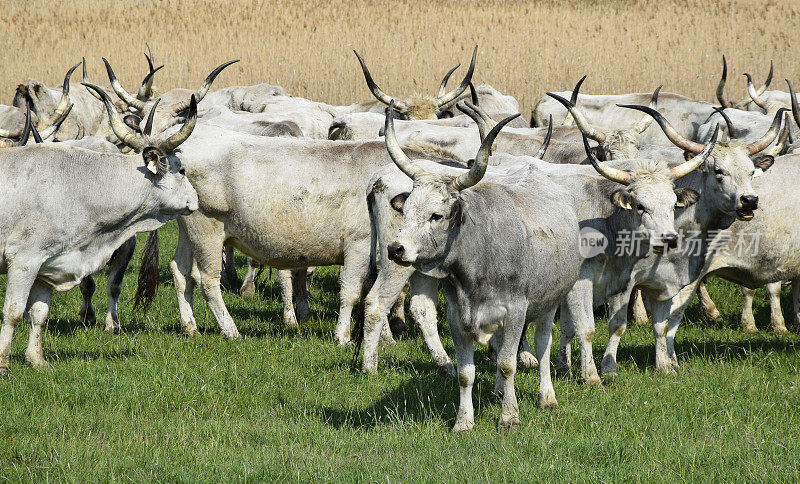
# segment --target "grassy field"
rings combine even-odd
[[[25,327],[18,330],[12,358],[13,378],[0,380],[0,479],[19,481],[67,480],[200,481],[352,480],[383,481],[617,481],[658,475],[666,481],[747,480],[798,481],[800,474],[796,458],[800,445],[797,429],[800,412],[798,336],[745,335],[737,330],[740,293],[733,286],[715,281],[710,287],[726,320],[713,326],[700,322],[698,304],[692,304],[676,344],[682,368],[677,376],[654,375],[651,329],[631,327],[620,346],[620,375],[597,390],[573,381],[555,382],[560,408],[552,412],[537,409],[538,372],[524,370],[516,380],[523,425],[509,432],[496,430],[500,407],[491,395],[495,368],[482,348],[477,350],[476,427],[469,435],[451,435],[458,401],[458,383],[439,376],[416,330],[382,353],[379,376],[371,377],[350,371],[352,349],[333,346],[332,333],[337,307],[336,268],[321,268],[311,278],[313,319],[297,333],[283,329],[275,281],[259,284],[259,298],[250,301],[229,293],[225,298],[245,340],[224,341],[199,292],[196,296],[196,316],[203,335],[190,340],[177,334],[177,309],[168,266],[175,244],[175,224],[162,230],[161,277],[164,283],[148,316],[132,312],[131,304],[141,244],[124,284],[121,305],[124,333],[114,336],[76,321],[81,298],[77,290],[55,296],[44,344],[51,370],[37,371],[24,364]],[[758,327],[768,328],[765,299],[761,293],[756,302]],[[607,334],[599,318],[596,359],[602,354]],[[103,315],[107,300],[100,290],[95,298],[98,315]],[[444,325],[440,323],[447,350],[453,348]]]
[[[12,361],[14,376],[0,381],[0,480],[21,481],[362,481],[615,481],[659,478],[668,481],[800,481],[800,433],[799,336],[745,335],[738,331],[739,289],[715,280],[709,287],[725,318],[723,323],[703,323],[696,302],[690,307],[676,343],[682,368],[677,376],[654,375],[651,328],[629,328],[619,350],[620,374],[597,390],[573,381],[555,382],[560,408],[546,412],[537,409],[538,373],[524,371],[516,377],[522,426],[506,433],[495,429],[501,406],[492,398],[494,368],[483,349],[477,350],[476,429],[468,435],[451,435],[458,401],[458,384],[439,375],[415,329],[394,347],[382,350],[378,377],[351,372],[352,349],[333,346],[332,333],[338,306],[336,268],[320,268],[311,279],[313,319],[296,333],[283,329],[276,281],[261,282],[256,300],[226,293],[226,302],[245,340],[222,341],[214,319],[198,292],[194,311],[204,335],[191,339],[179,336],[177,307],[167,264],[175,251],[175,223],[162,230],[162,287],[149,314],[131,311],[141,243],[124,284],[120,305],[124,334],[114,336],[76,320],[81,301],[78,290],[55,296],[43,345],[50,370],[34,371],[23,363],[27,328],[17,330]],[[144,42],[152,45],[157,63],[167,65],[156,77],[157,88],[197,87],[213,66],[232,58],[243,59],[223,72],[215,86],[266,82],[281,85],[296,95],[343,105],[369,97],[351,49],[362,52],[381,88],[394,96],[434,92],[443,73],[458,62],[465,64],[473,45],[480,45],[476,79],[520,99],[525,115],[545,91],[569,89],[585,73],[584,93],[651,91],[655,86],[712,101],[724,52],[729,58],[729,98],[745,96],[743,71],[763,80],[771,58],[776,62],[775,87],[799,78],[800,4],[786,0],[759,2],[735,0],[719,5],[698,0],[501,2],[411,1],[390,2],[198,1],[7,0],[3,3],[0,102],[10,103],[15,86],[30,76],[56,86],[67,69],[85,55],[91,80],[106,83],[100,56],[108,57],[124,85],[133,92],[145,73]],[[759,328],[769,328],[765,296],[760,290],[754,305]],[[599,313],[595,357],[602,355],[608,334]],[[101,320],[107,305],[101,275],[95,302]],[[453,354],[446,328],[439,322],[447,350]]]

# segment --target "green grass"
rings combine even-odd
[[[123,335],[114,336],[76,321],[81,298],[77,289],[55,296],[43,345],[50,370],[36,371],[23,363],[27,328],[17,329],[12,360],[13,376],[0,382],[0,478],[15,481],[276,481],[280,480],[323,481],[609,481],[662,479],[666,481],[798,481],[800,402],[798,335],[777,338],[765,331],[749,336],[738,331],[739,290],[716,280],[709,287],[726,319],[723,324],[700,323],[698,304],[692,304],[676,342],[682,369],[677,376],[654,375],[651,329],[630,327],[620,347],[620,375],[600,389],[587,388],[575,381],[555,381],[560,408],[551,412],[537,409],[538,372],[524,370],[516,378],[522,425],[510,431],[497,431],[500,406],[492,397],[494,370],[483,348],[477,348],[476,429],[467,435],[451,435],[458,401],[457,382],[440,377],[415,329],[394,347],[382,350],[378,377],[369,377],[350,371],[351,350],[334,347],[331,336],[337,308],[336,268],[321,268],[310,279],[314,317],[296,333],[283,329],[275,280],[259,282],[259,297],[250,301],[229,293],[225,300],[245,340],[224,341],[200,294],[196,295],[195,314],[203,335],[190,340],[177,334],[178,314],[168,266],[175,244],[175,224],[162,228],[161,287],[150,314],[132,313],[131,304],[142,243],[128,273],[120,302]],[[106,306],[105,277],[97,277],[96,311],[102,321]],[[768,328],[766,300],[761,290],[755,303],[759,328]],[[599,361],[608,334],[600,318],[594,354]],[[452,356],[452,343],[440,322],[445,346]]]

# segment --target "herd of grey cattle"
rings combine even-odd
[[[657,370],[673,373],[678,365],[673,339],[695,290],[711,317],[719,317],[702,283],[711,274],[742,285],[745,296],[742,329],[753,332],[752,291],[766,284],[771,294],[773,331],[786,333],[779,300],[781,284],[800,278],[800,192],[793,185],[800,177],[800,156],[793,154],[800,114],[793,91],[767,91],[773,73],[760,88],[746,75],[746,98],[725,100],[726,67],[716,92],[721,107],[657,89],[651,94],[580,95],[581,80],[572,92],[548,93],[535,107],[529,124],[519,115],[519,102],[486,84],[473,87],[477,46],[463,81],[450,91],[446,84],[458,66],[448,71],[437,94],[394,99],[377,86],[363,58],[356,56],[374,100],[339,107],[292,96],[280,87],[266,84],[210,89],[215,79],[232,61],[215,68],[197,91],[178,89],[160,93],[152,86],[159,69],[147,53],[148,69],[135,95],[125,90],[104,58],[112,94],[89,81],[84,60],[82,83],[72,83],[73,66],[57,88],[31,79],[17,87],[12,106],[0,106],[0,249],[0,270],[8,275],[0,340],[0,374],[8,374],[14,327],[28,315],[31,327],[25,358],[34,367],[46,367],[41,340],[53,290],[64,291],[79,285],[85,300],[79,317],[94,321],[92,274],[109,265],[107,331],[120,331],[117,307],[121,281],[136,245],[135,233],[148,231],[135,302],[146,310],[158,281],[158,227],[177,217],[179,239],[171,265],[183,334],[197,334],[192,295],[197,285],[226,338],[241,337],[222,297],[221,280],[236,281],[233,248],[248,256],[249,267],[242,291],[252,293],[255,275],[262,265],[278,269],[287,327],[309,318],[305,278],[310,267],[340,265],[340,309],[333,337],[340,346],[359,339],[363,349],[362,370],[377,372],[379,345],[394,342],[389,318],[404,319],[405,299],[437,366],[457,378],[461,389],[455,431],[472,429],[473,341],[488,346],[497,363],[495,391],[502,395],[501,426],[520,422],[513,381],[518,363],[540,369],[540,406],[557,406],[550,372],[551,330],[557,309],[562,334],[554,371],[569,375],[571,339],[578,336],[581,375],[587,383],[600,382],[592,350],[596,306],[608,305],[610,339],[599,372],[616,373],[616,353],[631,309],[634,319],[652,319]],[[437,328],[436,302],[440,280],[447,300],[447,318],[456,353],[456,368],[443,348]],[[363,325],[351,336],[352,309],[359,298],[364,300]],[[792,284],[794,326],[800,315],[800,284]],[[529,323],[535,327],[533,351],[524,337]]]

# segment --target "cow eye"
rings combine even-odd
[[[642,204],[637,204],[636,209],[640,212],[644,212],[644,208]]]
[[[433,222],[441,220],[443,217],[443,215],[437,213],[433,213],[430,217],[430,221]]]
[[[723,176],[724,174],[724,172],[720,169],[715,169],[715,175],[718,176]]]

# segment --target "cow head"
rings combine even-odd
[[[752,186],[752,180],[757,170],[763,171],[769,168],[774,160],[773,155],[756,156],[771,144],[777,136],[784,108],[777,112],[770,128],[760,139],[748,144],[735,139],[716,143],[709,159],[700,165],[700,170],[708,174],[705,189],[719,211],[742,220],[751,220],[754,212],[758,205],[758,197]],[[618,106],[642,111],[653,117],[671,142],[685,151],[685,158],[691,158],[705,151],[708,145],[688,140],[680,135],[659,112],[645,106],[627,105]]]
[[[585,75],[575,86],[570,101],[556,94],[547,92],[547,95],[557,100],[568,110],[574,120],[576,125],[584,135],[598,143],[598,154],[600,159],[608,161],[614,159],[631,159],[639,157],[639,136],[652,124],[652,118],[645,116],[632,128],[620,130],[603,130],[590,125],[584,114],[576,105],[578,91],[585,78]],[[650,103],[651,109],[656,109],[658,97],[661,87],[660,85],[653,93]]]
[[[726,100],[724,96],[724,89],[727,78],[727,65],[725,56],[723,54],[723,69],[721,77],[717,87],[716,94],[718,101],[723,108],[731,108],[743,110],[746,110],[748,105],[753,101],[751,97],[746,97],[736,101]],[[773,75],[773,64],[771,60],[769,73],[765,82],[761,87],[757,89],[753,88],[754,92],[758,96],[762,95],[766,90],[771,82]]]
[[[446,108],[451,104],[467,89],[471,80],[474,70],[477,52],[476,45],[469,68],[463,80],[454,90],[446,92],[445,86],[451,74],[458,66],[449,71],[442,82],[437,96],[416,95],[404,100],[397,100],[384,93],[375,83],[365,63],[359,54],[354,51],[359,61],[368,87],[373,95],[380,101],[388,105],[394,105],[394,108],[401,117],[408,120],[415,120],[436,119],[440,117],[445,117],[453,114]]]
[[[56,130],[64,124],[62,134],[62,139],[76,139],[81,137],[85,134],[73,119],[65,123],[67,117],[72,107],[70,100],[70,79],[73,72],[80,64],[80,62],[67,71],[61,89],[52,89],[33,79],[29,79],[26,83],[18,85],[12,104],[21,109],[25,109],[30,106],[32,117],[32,121],[37,128],[44,133],[52,126],[57,124]]]
[[[180,145],[191,135],[197,120],[197,101],[193,94],[190,99],[186,120],[181,128],[171,136],[165,137],[160,133],[153,134],[153,119],[160,100],[154,102],[140,135],[130,129],[123,121],[107,93],[97,86],[90,84],[83,84],[99,95],[105,104],[113,133],[127,146],[142,156],[146,176],[155,184],[157,202],[160,208],[159,213],[169,220],[178,215],[190,213],[198,208],[198,200],[196,192],[189,182],[179,160],[175,153]]]
[[[148,112],[153,119],[152,124],[156,132],[162,132],[172,126],[179,124],[186,119],[189,106],[189,100],[169,105],[160,105],[154,100],[143,100],[128,93],[120,84],[109,62],[103,58],[112,89],[126,106],[125,111],[133,111],[134,114],[127,115],[125,121],[130,126],[138,126],[138,130],[144,130],[145,116]],[[211,72],[194,95],[197,103],[201,101],[209,91],[213,82],[223,69],[240,60],[234,60],[223,63]],[[140,88],[140,95],[146,88],[146,83],[162,66],[151,70]]]

